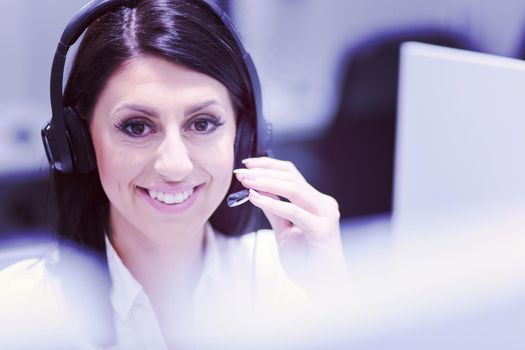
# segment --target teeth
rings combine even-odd
[[[176,198],[173,194],[169,194],[167,192],[164,196],[164,202],[167,204],[172,204],[176,202]]]
[[[181,193],[176,193],[174,197],[174,201],[177,203],[179,203],[183,202],[184,198],[183,199],[183,194]]]
[[[150,197],[166,204],[172,204],[176,203],[178,204],[183,202],[189,198],[192,194],[193,192],[193,188],[191,188],[183,192],[177,193],[176,194],[168,193],[152,190],[148,190]]]

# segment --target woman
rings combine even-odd
[[[142,0],[132,7],[121,7],[98,18],[87,30],[76,54],[64,94],[64,105],[86,121],[96,157],[96,169],[86,174],[53,172],[59,211],[57,231],[61,241],[95,254],[102,262],[103,275],[110,281],[111,289],[100,293],[112,313],[116,348],[172,348],[189,345],[196,338],[214,328],[218,321],[233,322],[234,317],[245,317],[251,307],[268,317],[285,306],[295,310],[291,305],[303,297],[320,299],[325,296],[317,286],[345,277],[336,201],[312,188],[291,163],[266,157],[254,157],[254,145],[243,155],[239,143],[255,141],[244,127],[254,129],[257,123],[252,88],[242,50],[231,33],[214,11],[201,0]],[[256,208],[262,209],[274,230],[245,234]],[[249,204],[229,209],[225,204],[226,195],[240,188],[239,183],[249,190]]]

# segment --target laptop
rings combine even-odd
[[[525,199],[525,61],[487,54],[412,42],[407,42],[401,47],[400,73],[392,222],[393,232],[406,232],[416,227],[423,227],[464,215],[484,214],[510,206],[521,206]]]

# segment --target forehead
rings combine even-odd
[[[204,100],[216,100],[222,104],[231,107],[231,101],[229,93],[226,87],[214,78],[181,65],[170,62],[164,59],[152,56],[145,56],[129,59],[108,80],[99,99],[107,103],[133,102],[138,103],[156,103],[161,107],[165,104],[179,105],[189,103],[198,103]]]

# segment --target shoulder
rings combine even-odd
[[[0,341],[0,345],[6,345],[2,342],[17,344],[21,341],[28,341],[25,336],[26,332],[35,333],[36,338],[39,339],[38,330],[42,330],[42,338],[45,330],[58,330],[62,326],[62,322],[63,308],[60,299],[57,281],[48,268],[48,259],[44,257],[21,260],[6,267],[0,271],[0,313],[0,324],[5,334],[11,337]]]
[[[40,309],[44,307],[51,307],[57,299],[56,296],[58,289],[59,281],[52,272],[52,267],[58,258],[58,252],[53,252],[38,257],[25,259],[15,262],[0,270],[0,304],[2,304],[2,310],[8,310],[22,307],[30,309]]]
[[[231,258],[243,258],[248,260],[255,265],[258,269],[282,270],[279,257],[278,247],[273,230],[263,229],[235,237],[227,236],[220,233],[216,233],[215,240],[218,248],[222,254],[226,254]]]
[[[26,296],[34,296],[36,293],[41,295],[45,292],[53,289],[56,283],[54,277],[49,268],[49,261],[55,258],[51,256],[49,257],[33,258],[21,260],[10,265],[0,270],[0,284],[2,287],[0,292],[2,296],[0,302],[5,302],[7,298],[11,296],[15,299]]]
[[[274,272],[285,273],[280,262],[278,247],[273,230],[263,229],[248,234],[241,237],[242,243],[253,250],[251,252],[256,264],[259,269],[270,270]]]
[[[223,248],[227,251],[231,258],[235,256],[238,264],[242,258],[246,268],[251,270],[249,274],[254,285],[258,301],[267,306],[272,305],[277,308],[283,307],[287,309],[301,308],[308,304],[306,294],[294,281],[290,279],[283,267],[280,260],[278,247],[273,230],[264,229],[249,233],[239,237],[228,237],[217,233],[217,242],[219,247]]]
[[[263,270],[272,270],[277,271],[282,270],[280,263],[278,249],[273,230],[259,230],[236,237],[227,236],[220,233],[216,233],[215,238],[217,247],[223,255],[227,255],[228,259],[239,260],[239,259],[246,260],[251,265],[255,264],[256,271]]]
[[[243,236],[228,236],[216,231],[215,237],[218,245],[224,248],[246,250],[250,248],[253,252],[254,248],[258,253],[263,252],[271,255],[277,258],[278,256],[278,249],[273,230],[264,229],[241,235]]]
[[[0,324],[0,329],[9,337],[0,337],[0,348],[37,348],[36,344],[45,344],[52,348],[93,349],[88,343],[82,340],[84,335],[78,330],[80,318],[71,314],[69,309],[71,305],[67,302],[64,291],[64,275],[59,272],[62,255],[57,248],[40,257],[25,259],[11,264],[0,270]],[[30,334],[30,339],[26,336]]]

